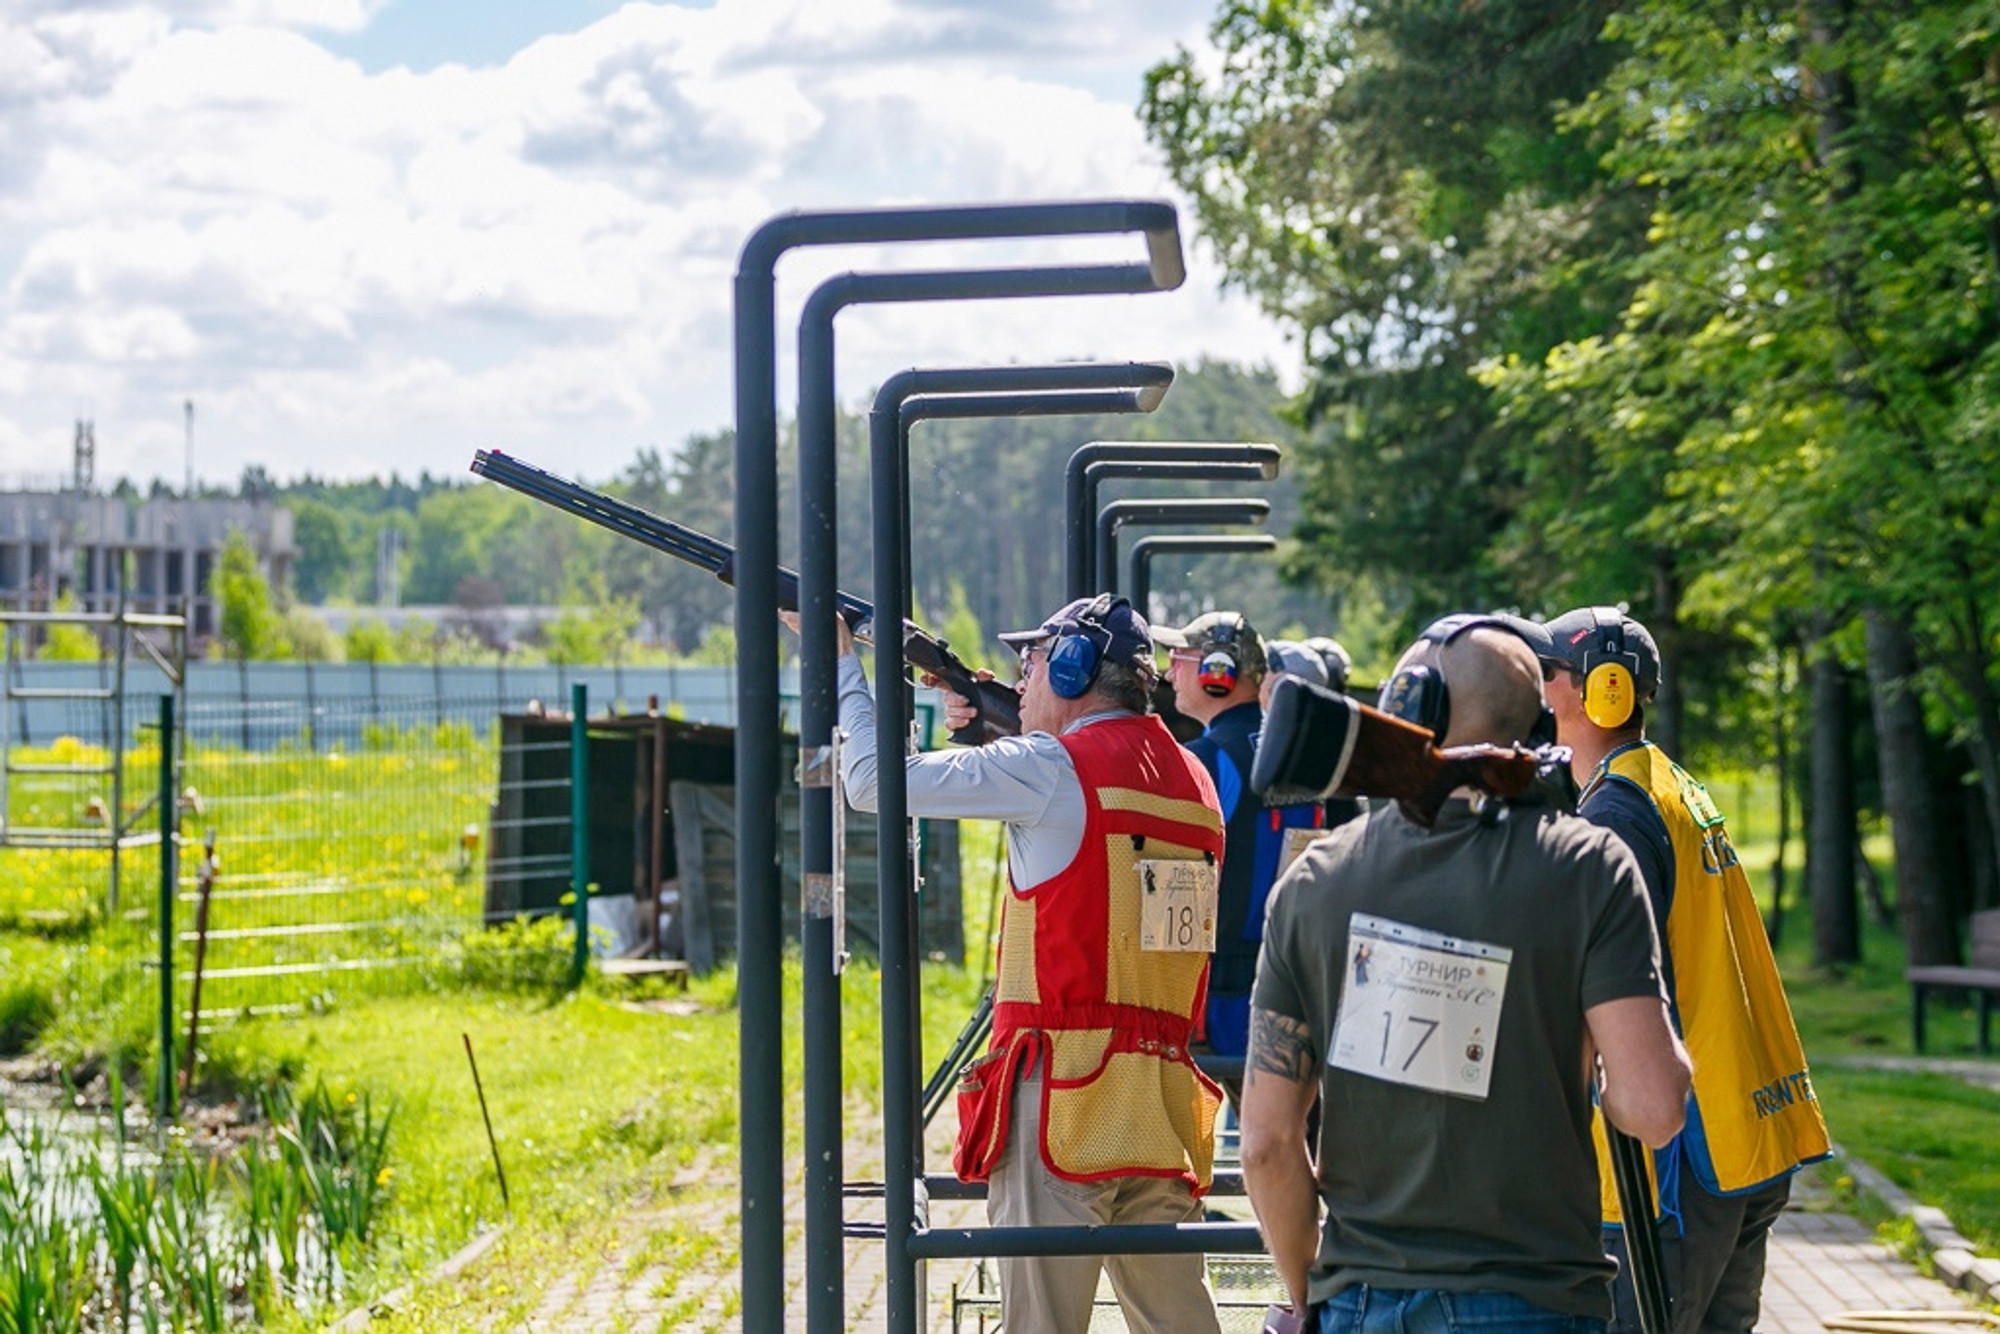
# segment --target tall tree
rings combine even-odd
[[[1611,335],[1562,344],[1541,361],[1496,367],[1492,380],[1513,412],[1543,420],[1545,446],[1580,422],[1651,445],[1664,440],[1667,491],[1703,518],[1709,538],[1686,589],[1690,606],[1707,619],[1762,622],[1774,608],[1821,612],[1832,632],[1866,606],[1911,607],[1920,690],[1950,711],[1975,756],[1987,812],[2000,815],[2000,712],[1996,714],[1989,607],[1996,578],[1996,439],[1990,402],[2000,358],[2000,193],[1993,182],[1996,6],[1917,0],[1892,8],[1722,3],[1718,0],[1650,0],[1625,8],[1606,30],[1630,52],[1572,118],[1606,129],[1610,171],[1657,194],[1644,251],[1628,260],[1633,295]]]
[[[1184,51],[1150,73],[1141,113],[1234,283],[1300,332],[1310,377],[1301,412],[1315,432],[1305,454],[1304,511],[1293,568],[1339,590],[1372,580],[1414,621],[1442,609],[1525,602],[1631,601],[1646,615],[1651,556],[1638,524],[1655,495],[1633,473],[1594,491],[1561,481],[1569,506],[1560,531],[1536,521],[1531,538],[1502,544],[1547,468],[1520,448],[1532,425],[1504,420],[1473,372],[1488,361],[1540,360],[1552,344],[1609,326],[1630,286],[1611,261],[1641,243],[1646,189],[1607,190],[1595,127],[1560,121],[1559,109],[1591,91],[1619,55],[1600,35],[1609,4],[1498,0],[1472,7],[1438,0],[1391,0],[1381,5],[1225,3],[1211,31],[1220,64]]]
[[[230,529],[213,574],[213,589],[219,605],[219,644],[225,656],[237,660],[261,660],[287,657],[282,616],[250,541],[240,529]]]
[[[1917,670],[1915,643],[1906,621],[1878,607],[1865,612],[1868,670],[1879,753],[1884,802],[1889,815],[1894,852],[1897,905],[1908,965],[1958,963],[1956,937],[1950,913],[1942,857],[1943,837],[1934,802],[1926,755],[1928,741],[1922,707],[1913,689]]]

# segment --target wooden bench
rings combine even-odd
[[[1925,1043],[1925,1006],[1928,993],[1935,988],[1973,991],[1977,1000],[1978,1050],[1981,1055],[1990,1054],[1989,1025],[1996,995],[2000,995],[2000,909],[1972,913],[1970,921],[1971,939],[1968,966],[1921,966],[1906,969],[1906,978],[1912,989],[1912,1026],[1915,1052],[1922,1054]]]

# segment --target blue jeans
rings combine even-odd
[[[1604,1334],[1605,1321],[1586,1317],[1566,1316],[1533,1304],[1513,1294],[1497,1292],[1454,1293],[1431,1289],[1393,1290],[1359,1285],[1342,1290],[1319,1307],[1319,1334],[1498,1334],[1502,1331],[1526,1331],[1532,1334]]]

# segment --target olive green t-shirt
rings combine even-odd
[[[1510,808],[1499,821],[1481,822],[1462,800],[1448,803],[1429,831],[1385,807],[1315,843],[1273,890],[1252,1005],[1306,1023],[1319,1062],[1323,1104],[1316,1171],[1327,1214],[1309,1287],[1315,1303],[1349,1286],[1508,1292],[1555,1312],[1608,1319],[1612,1265],[1602,1253],[1597,1169],[1590,1135],[1591,1093],[1584,1072],[1585,1010],[1613,999],[1662,994],[1657,940],[1636,862],[1618,836],[1578,818],[1535,808]],[[1506,970],[1470,1036],[1464,1021],[1439,1027],[1367,1008],[1390,969],[1430,969],[1457,955],[1399,955],[1374,932],[1394,923],[1399,940],[1444,937]],[[1438,1091],[1334,1066],[1328,1058],[1344,987],[1356,974],[1355,952],[1375,939],[1375,991],[1358,990],[1344,1065],[1381,1060],[1380,1070],[1407,1070],[1406,1051],[1449,1064]],[[1456,1047],[1419,1048],[1440,1031],[1456,1034]],[[1379,920],[1349,941],[1356,913]],[[1467,1096],[1462,1086],[1485,1076],[1485,1097]],[[1366,988],[1372,958],[1362,953],[1359,987]],[[1383,1050],[1373,1050],[1378,1019]]]

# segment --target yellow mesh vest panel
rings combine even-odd
[[[1017,898],[1010,891],[1003,902],[995,996],[996,1003],[1039,1001],[1039,992],[1035,970],[1037,924],[1035,901],[1031,898]]]

